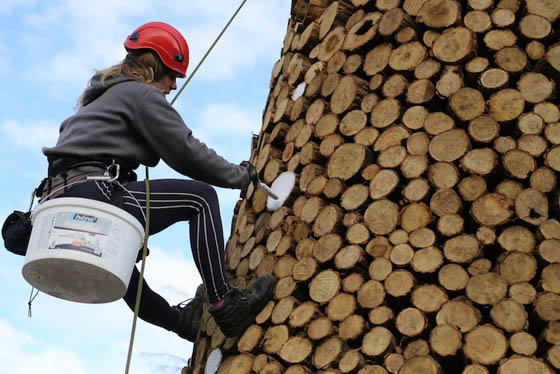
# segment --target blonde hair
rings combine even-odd
[[[105,80],[109,77],[119,75],[124,75],[141,82],[149,84],[154,84],[171,71],[166,67],[156,53],[148,49],[140,49],[138,50],[130,50],[124,60],[118,64],[102,70],[96,71],[96,75],[101,75],[101,84],[103,85]],[[78,100],[77,107],[79,108],[83,106],[83,100],[86,88]]]

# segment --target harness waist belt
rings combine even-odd
[[[58,157],[48,156],[48,176],[53,177],[57,175],[62,174],[66,171],[72,169],[79,167],[88,166],[98,167],[105,170],[109,166],[114,163],[121,165],[121,175],[126,176],[132,173],[134,168],[130,163],[115,159],[107,160],[94,160],[86,158],[74,156],[66,156]]]

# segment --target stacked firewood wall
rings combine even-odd
[[[226,339],[206,311],[190,366],[194,373],[203,373],[208,355],[218,347],[225,356],[217,373],[303,374],[308,373],[409,374],[418,373],[499,374],[552,373],[560,371],[560,224],[558,213],[557,177],[560,170],[560,116],[557,82],[560,75],[560,0],[295,0],[280,59],[274,66],[261,131],[252,148],[252,159],[265,183],[271,184],[282,171],[295,171],[297,183],[287,202],[273,213],[266,210],[266,193],[251,187],[236,206],[232,234],[227,243],[227,267],[233,283],[243,288],[259,276],[272,272],[278,279],[273,298],[240,339]]]

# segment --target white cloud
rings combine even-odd
[[[29,33],[21,35],[22,45],[50,58],[33,60],[25,75],[39,80],[56,92],[67,94],[69,87],[82,87],[95,69],[100,69],[118,62],[125,54],[122,44],[126,36],[137,26],[154,18],[149,14],[169,12],[169,19],[163,20],[176,26],[186,37],[190,47],[191,71],[221,31],[237,6],[226,0],[215,1],[210,7],[206,1],[169,1],[155,5],[147,0],[106,1],[86,2],[66,0],[57,2],[45,9],[37,10],[26,15],[24,21]],[[200,72],[208,81],[232,77],[241,70],[249,71],[264,58],[271,59],[278,56],[288,17],[288,5],[281,1],[248,2],[217,45]],[[285,13],[285,21],[278,21],[278,12]],[[141,19],[136,24],[132,23],[135,18]],[[273,49],[271,45],[279,46]]]
[[[278,57],[289,15],[289,4],[284,1],[269,1],[265,2],[247,2],[236,18],[222,37],[201,69],[201,74],[206,79],[217,79],[230,77],[241,71],[249,71],[256,65]],[[193,64],[198,63],[206,51],[217,37],[237,7],[230,4],[222,6],[218,5],[206,8],[222,9],[221,14],[209,14],[202,9],[193,9],[191,13],[202,13],[202,17],[208,17],[207,21],[185,26],[185,34],[193,46],[192,59]],[[196,4],[205,6],[206,2],[193,2]],[[280,18],[277,14],[285,14],[285,18]],[[223,9],[229,9],[225,13]]]
[[[252,107],[241,107],[238,103],[231,102],[229,103],[213,103],[201,109],[193,119],[189,125],[193,131],[194,136],[206,143],[209,147],[214,149],[220,156],[233,163],[237,163],[249,157],[250,147],[252,134],[258,134],[260,127],[260,112]]]
[[[0,339],[0,345],[4,342],[10,342],[16,345],[37,345],[37,341],[31,336],[25,333],[19,331],[11,326],[6,320],[0,319],[0,335],[3,339]],[[2,349],[0,352],[4,350]]]
[[[176,304],[181,301],[194,296],[197,287],[202,281],[194,262],[186,259],[190,251],[190,245],[188,233],[188,225],[185,223],[178,226],[178,230],[183,232],[183,242],[174,245],[180,249],[169,249],[163,250],[159,247],[159,243],[154,240],[150,239],[149,243],[154,241],[155,247],[149,244],[150,254],[147,259],[145,274],[146,279],[149,283],[151,288],[159,293],[172,304]]]
[[[84,368],[82,363],[79,358],[71,352],[57,348],[54,344],[42,344],[29,335],[16,329],[3,319],[0,319],[0,372],[14,374],[42,373],[43,374],[58,374],[62,372],[77,374],[84,373]]]
[[[243,108],[234,103],[214,103],[202,109],[199,115],[199,122],[203,124],[203,129],[212,132],[217,131],[219,134],[228,136],[236,134],[250,138],[251,132],[256,133],[260,130],[259,117],[258,112],[253,108]]]
[[[142,1],[123,0],[118,2],[110,1],[81,1],[66,0],[50,3],[47,8],[28,13],[23,21],[29,32],[21,36],[22,44],[33,50],[41,51],[51,59],[38,59],[32,62],[24,75],[48,84],[48,88],[56,93],[67,95],[70,88],[76,89],[84,86],[94,71],[115,64],[124,57],[123,41],[135,25],[130,22],[132,16],[150,14],[150,2],[146,0]]]
[[[18,147],[37,150],[44,146],[51,146],[55,144],[58,137],[58,132],[59,124],[57,124],[46,122],[41,122],[33,124],[24,124],[9,120],[6,120],[1,123],[0,130],[7,139],[6,144],[11,144]]]
[[[85,88],[87,81],[92,75],[95,70],[83,62],[83,58],[74,51],[68,50],[62,50],[54,53],[52,57],[44,63],[30,66],[25,73],[26,76],[32,77],[40,82],[47,82],[51,81],[54,85],[48,88],[56,91],[56,95],[67,96],[65,91],[71,88]],[[56,86],[61,83],[60,87]]]

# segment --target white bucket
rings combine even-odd
[[[144,238],[144,229],[137,219],[125,211],[107,203],[81,198],[57,198],[41,204],[32,215],[33,227],[22,272],[27,282],[44,293],[67,300],[86,303],[102,303],[114,301],[124,296],[128,287],[136,258]]]

